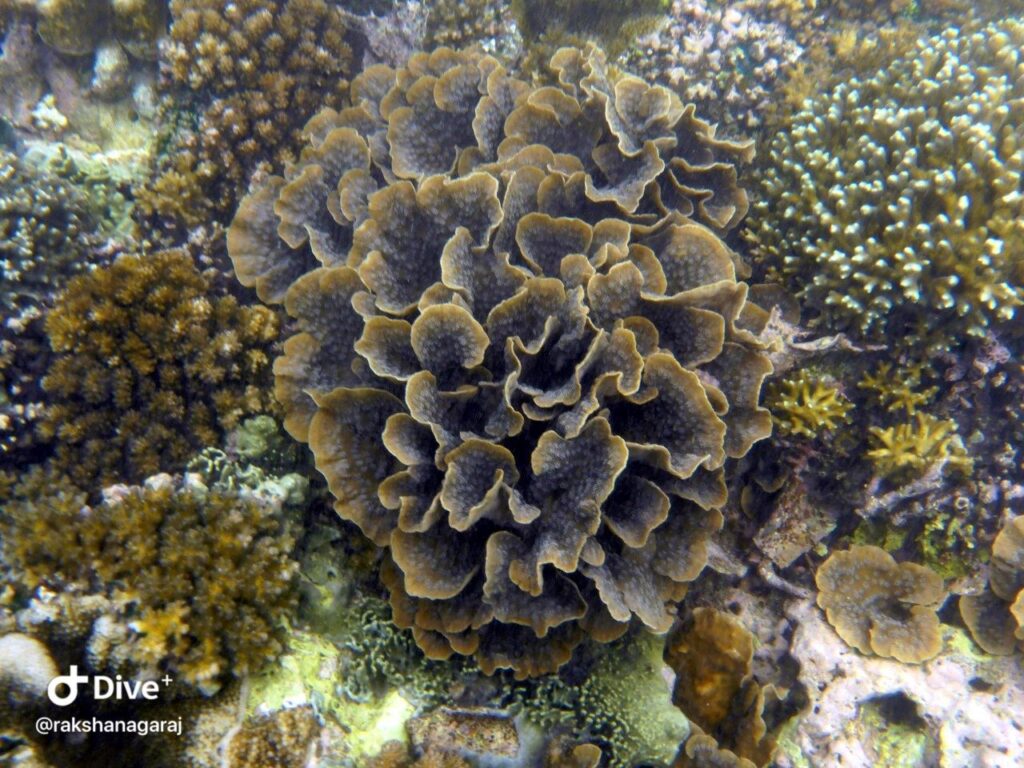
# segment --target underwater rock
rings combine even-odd
[[[802,765],[841,765],[862,768],[884,764],[875,750],[883,740],[860,729],[859,715],[869,703],[888,700],[900,706],[883,729],[891,729],[894,723],[909,723],[911,731],[924,736],[929,760],[923,764],[947,766],[985,766],[1009,768],[1024,751],[1024,732],[1017,713],[1024,711],[1024,670],[1017,659],[977,654],[963,629],[942,627],[942,654],[918,666],[861,654],[846,645],[830,627],[810,600],[794,602],[786,612],[795,627],[790,651],[800,665],[799,677],[811,697],[811,705],[783,739],[783,749],[776,761],[783,768],[795,768]]]
[[[23,701],[37,703],[44,702],[49,682],[59,674],[57,665],[46,645],[36,638],[20,633],[10,633],[0,636],[0,686],[11,704]]]
[[[487,56],[441,49],[413,57],[403,71],[376,66],[353,80],[354,107],[317,114],[304,129],[311,143],[285,177],[274,177],[243,201],[227,236],[238,279],[270,303],[283,302],[300,327],[275,364],[276,394],[285,407],[285,429],[309,446],[336,499],[335,508],[389,554],[382,571],[398,626],[409,627],[428,656],[474,655],[487,673],[510,666],[520,678],[547,673],[564,664],[585,633],[605,642],[620,636],[634,617],[655,632],[669,629],[671,605],[705,565],[708,536],[721,525],[724,460],[743,455],[770,431],[770,417],[757,403],[761,383],[772,367],[740,322],[748,287],[737,279],[737,258],[709,228],[728,229],[742,217],[747,200],[727,159],[749,157],[750,146],[722,141],[671,93],[631,77],[611,75],[599,50],[562,49],[551,61],[561,85],[532,89]]]

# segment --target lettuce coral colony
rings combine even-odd
[[[1024,129],[1018,59],[1024,36],[1024,24],[1010,19],[972,32],[951,27],[938,36],[922,39],[901,57],[869,76],[855,77],[807,102],[788,130],[779,132],[772,142],[762,186],[764,200],[753,213],[749,239],[783,278],[799,286],[804,302],[833,327],[920,351],[948,347],[1013,319],[1024,293],[1024,266],[1019,254],[1024,246],[1024,200],[1019,187],[1024,160]]]
[[[269,302],[282,302],[301,327],[275,364],[276,387],[291,435],[308,442],[344,516],[390,554],[382,573],[399,626],[408,626],[429,657],[472,653],[485,671],[511,666],[520,678],[557,670],[585,634],[606,641],[620,636],[634,617],[656,632],[671,625],[670,606],[705,566],[707,537],[722,524],[723,465],[770,432],[770,417],[757,404],[761,383],[772,367],[741,323],[748,287],[737,280],[735,257],[714,233],[734,227],[748,207],[731,161],[749,157],[750,146],[722,141],[670,92],[629,76],[610,75],[599,50],[561,49],[550,62],[556,85],[532,89],[485,55],[440,50],[414,56],[404,70],[373,66],[353,81],[353,108],[319,113],[304,129],[311,142],[298,163],[244,200],[227,236],[238,278]]]
[[[180,469],[193,452],[216,441],[223,430],[270,406],[270,396],[259,384],[270,372],[269,346],[277,337],[277,317],[264,307],[243,307],[231,296],[208,299],[209,283],[183,251],[164,251],[147,257],[125,256],[111,264],[74,278],[46,318],[46,330],[55,355],[42,384],[51,399],[38,427],[43,438],[56,441],[56,463],[84,488],[92,489],[95,483],[137,480],[164,469]]]

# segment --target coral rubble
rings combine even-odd
[[[673,94],[633,77],[611,75],[599,50],[561,49],[550,62],[558,85],[531,89],[487,56],[443,49],[414,56],[404,70],[374,66],[352,81],[354,107],[321,112],[304,128],[310,144],[284,177],[274,177],[243,201],[227,236],[237,276],[268,302],[283,302],[302,331],[287,341],[274,369],[287,430],[309,446],[336,499],[336,510],[389,552],[383,572],[398,625],[410,627],[429,657],[473,654],[486,672],[509,666],[521,677],[551,672],[566,661],[584,634],[606,641],[621,635],[633,617],[657,632],[672,624],[669,608],[705,565],[707,539],[721,524],[724,461],[744,454],[770,431],[770,416],[758,406],[759,389],[772,366],[739,321],[748,295],[733,254],[714,233],[734,227],[747,209],[733,163],[749,157],[750,146],[724,141]]]
[[[184,252],[166,251],[147,256],[125,256],[109,265],[74,278],[46,317],[46,330],[55,356],[42,383],[50,399],[38,428],[44,438],[56,441],[56,461],[83,488],[120,480],[135,481],[158,471],[180,469],[192,453],[211,443],[245,416],[269,408],[269,393],[260,385],[270,372],[269,346],[277,336],[277,317],[264,307],[241,307],[232,296],[208,297],[209,283]]]

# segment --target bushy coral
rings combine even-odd
[[[184,252],[166,251],[147,256],[125,256],[110,265],[73,278],[46,318],[46,330],[55,356],[42,383],[50,400],[39,426],[43,436],[56,442],[56,462],[84,488],[93,488],[98,483],[135,480],[164,469],[180,469],[192,452],[217,441],[223,430],[232,427],[245,416],[268,408],[271,400],[266,381],[270,371],[269,347],[277,335],[277,317],[264,307],[241,307],[233,297],[209,298],[209,283]]]
[[[658,30],[639,39],[627,52],[626,63],[651,82],[663,84],[675,90],[685,102],[697,105],[699,113],[716,122],[726,135],[754,135],[762,128],[788,72],[802,56],[804,50],[787,28],[773,20],[759,2],[718,3],[711,0],[674,0],[671,4],[668,23]]]
[[[97,210],[70,178],[33,167],[9,152],[0,150],[0,306],[4,319],[0,329],[0,454],[12,459],[14,453],[31,448],[34,443],[34,422],[41,409],[38,382],[47,361],[46,343],[41,331],[41,318],[55,295],[70,277],[88,266],[91,251],[100,241],[94,231],[98,225]]]
[[[257,499],[217,493],[202,498],[186,490],[177,490],[168,482],[151,483],[145,488],[119,486],[102,503],[88,506],[85,497],[60,479],[34,473],[15,489],[0,518],[3,557],[22,586],[29,590],[49,588],[68,595],[79,594],[79,605],[91,598],[100,602],[103,620],[87,619],[93,628],[88,650],[97,665],[149,678],[165,671],[205,691],[215,688],[224,678],[253,671],[280,650],[279,621],[295,607],[294,577],[298,566],[290,555],[294,543],[272,507]]]
[[[304,123],[319,107],[340,105],[346,93],[351,57],[346,25],[338,9],[321,0],[172,0],[169,37],[160,65],[175,91],[179,102],[198,114],[195,130],[183,132],[168,154],[167,165],[158,169],[146,194],[148,208],[160,217],[177,218],[184,223],[230,211],[251,174],[257,170],[278,171],[294,157]],[[202,190],[192,198],[199,209],[182,210],[174,189]]]
[[[853,404],[842,395],[837,387],[810,375],[805,369],[771,386],[765,402],[771,411],[776,425],[785,434],[814,438],[846,421]]]
[[[953,28],[917,42],[905,55],[870,75],[855,75],[835,88],[819,92],[771,143],[762,199],[751,218],[750,240],[772,267],[801,290],[803,301],[829,325],[921,353],[939,347],[957,346],[965,338],[983,335],[988,327],[1013,320],[1024,290],[1024,263],[1018,256],[1024,246],[1024,203],[1019,176],[1024,165],[1024,93],[1018,71],[1024,24],[1011,19],[971,32]]]
[[[320,730],[317,716],[312,707],[308,705],[283,709],[251,718],[232,734],[226,746],[222,764],[224,768],[305,768],[315,753],[315,742]]]
[[[748,287],[737,279],[734,255],[711,230],[734,227],[747,207],[732,160],[749,156],[749,146],[722,141],[670,92],[629,76],[611,76],[599,50],[562,49],[550,62],[558,85],[531,89],[486,55],[439,50],[414,56],[404,70],[374,66],[352,82],[355,107],[317,114],[304,129],[311,143],[285,177],[274,177],[243,201],[227,236],[237,276],[268,302],[283,302],[300,327],[275,363],[276,389],[290,434],[309,444],[336,500],[335,509],[389,553],[383,572],[398,625],[410,628],[429,657],[474,654],[485,671],[512,666],[520,677],[548,672],[566,662],[584,633],[605,641],[620,636],[634,617],[657,632],[671,625],[670,605],[703,568],[708,536],[721,525],[725,459],[743,455],[770,431],[770,416],[758,404],[760,386],[772,366],[740,322]]]
[[[937,655],[942,647],[937,610],[946,597],[943,580],[928,568],[912,563],[897,563],[887,552],[875,546],[854,546],[848,550],[834,552],[817,570],[818,604],[826,613],[826,617],[843,640],[863,653],[870,653],[908,663],[920,663]]]

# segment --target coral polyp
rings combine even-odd
[[[659,633],[670,628],[672,604],[704,567],[708,538],[722,523],[724,461],[744,454],[770,431],[770,417],[758,404],[760,386],[772,367],[742,322],[748,287],[737,280],[735,256],[713,232],[733,226],[747,207],[730,158],[748,157],[748,146],[722,141],[669,91],[628,76],[611,75],[599,50],[561,49],[550,62],[558,85],[534,89],[512,77],[491,57],[442,49],[413,57],[406,69],[371,68],[352,83],[356,106],[315,116],[305,130],[311,142],[297,164],[243,201],[227,238],[238,277],[268,301],[282,301],[301,329],[275,363],[276,387],[290,433],[308,443],[343,516],[389,553],[383,571],[397,624],[410,627],[428,657],[473,654],[486,672],[510,666],[521,678],[553,671],[566,662],[584,634],[606,641],[621,636],[633,619]]]

